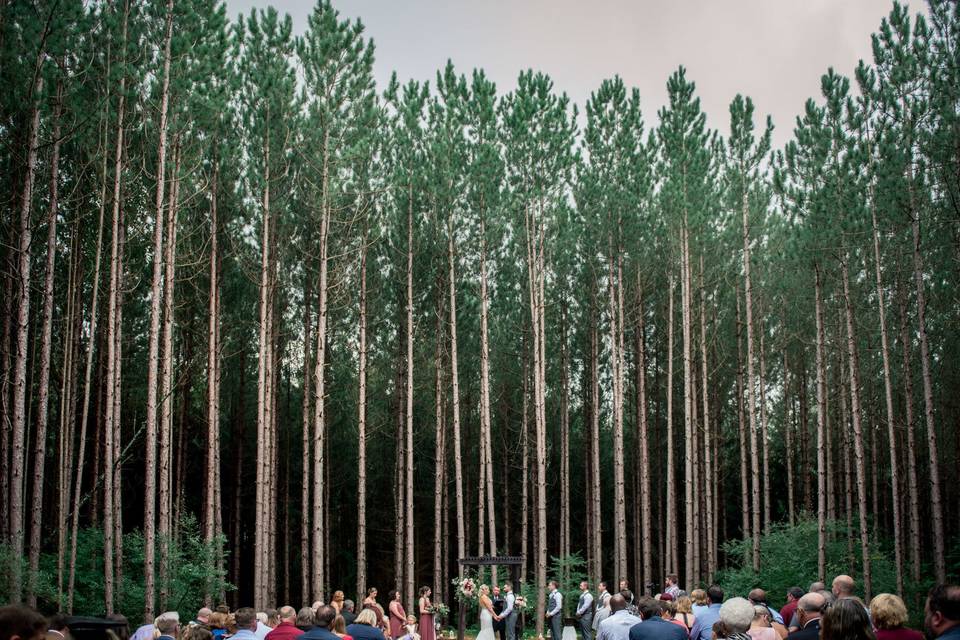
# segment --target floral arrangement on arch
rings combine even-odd
[[[525,613],[529,611],[530,607],[526,599],[523,595],[519,595],[515,598],[514,605],[514,609],[518,611],[518,613]]]
[[[434,603],[430,608],[430,612],[435,615],[439,618],[446,618],[449,614],[449,608],[445,604],[439,603]]]
[[[473,578],[461,576],[451,581],[455,588],[455,597],[460,602],[473,602],[478,600],[478,586]]]

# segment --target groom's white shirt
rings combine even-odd
[[[576,614],[578,617],[582,616],[590,610],[593,604],[593,598],[592,594],[588,591],[582,593],[580,600],[580,604],[578,607]]]
[[[561,611],[562,607],[562,593],[558,590],[554,590],[550,595],[550,600],[552,607],[548,610],[547,615],[551,617],[557,614]]]
[[[499,615],[503,618],[505,618],[510,615],[513,611],[515,602],[515,594],[511,591],[507,592],[504,598],[506,603],[504,608]]]

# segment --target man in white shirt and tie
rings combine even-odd
[[[576,614],[578,620],[581,636],[581,640],[592,640],[592,629],[593,607],[594,600],[592,595],[589,590],[589,584],[585,581],[580,582],[581,595],[578,602]]]
[[[551,629],[551,636],[553,640],[560,640],[562,636],[562,628],[563,624],[562,619],[562,603],[563,597],[559,589],[558,581],[552,580],[548,582],[548,588],[550,589],[546,616]]]

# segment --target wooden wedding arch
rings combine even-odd
[[[486,555],[482,556],[474,556],[461,558],[457,561],[460,569],[460,575],[463,575],[465,568],[489,566],[503,566],[508,567],[510,574],[510,579],[516,589],[519,584],[519,569],[523,564],[524,560],[523,556],[497,556]],[[459,612],[458,617],[458,632],[457,636],[458,640],[465,640],[465,614],[466,610],[462,603],[458,603]]]

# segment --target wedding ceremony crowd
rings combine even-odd
[[[561,640],[564,627],[574,623],[580,640],[925,640],[960,640],[960,585],[941,584],[931,589],[924,605],[923,632],[909,628],[906,603],[896,594],[878,594],[866,605],[857,595],[855,579],[845,575],[835,577],[830,586],[814,581],[807,590],[793,586],[783,597],[785,604],[779,610],[769,605],[767,593],[758,587],[743,596],[728,596],[719,585],[687,592],[678,585],[676,575],[667,575],[663,590],[655,595],[635,596],[624,579],[613,592],[605,581],[598,584],[594,593],[589,582],[581,582],[576,607],[564,607],[564,596],[555,580],[548,583],[545,626],[551,640]],[[399,591],[389,592],[386,609],[377,601],[377,589],[369,588],[359,608],[339,590],[329,603],[319,602],[297,609],[288,605],[260,612],[245,606],[232,611],[226,606],[200,608],[192,619],[184,621],[176,610],[163,613],[152,622],[131,630],[123,615],[109,616],[112,626],[99,635],[110,640],[436,640],[438,613],[446,614],[446,607],[432,604],[430,587],[420,588],[416,615],[405,612]],[[480,629],[475,640],[515,640],[523,634],[519,610],[524,604],[509,582],[502,586],[479,586]],[[71,625],[86,620],[57,614],[48,618],[28,606],[14,604],[0,607],[0,640],[82,640],[71,632]]]

